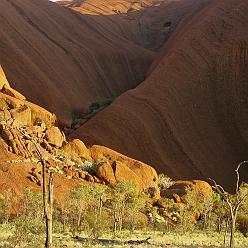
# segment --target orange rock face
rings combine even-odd
[[[1,63],[0,66],[0,89],[2,89],[4,85],[9,85],[8,81],[4,72],[1,66]]]
[[[63,144],[63,143],[65,140],[65,138],[61,131],[60,131],[58,127],[54,127],[54,126],[48,129],[47,130],[45,134],[45,138],[49,144],[58,148],[61,148]]]
[[[166,198],[175,199],[173,200],[177,203],[181,203],[185,201],[186,191],[186,190],[189,186],[189,188],[197,189],[202,195],[207,197],[211,197],[213,192],[212,189],[212,188],[207,182],[200,180],[193,180],[191,181],[176,181],[169,189],[163,190],[161,192],[161,196]]]
[[[0,0],[0,36],[2,43],[0,50],[0,61],[10,82],[13,82],[12,86],[27,97],[31,101],[45,108],[54,113],[59,117],[70,121],[75,112],[83,112],[91,102],[103,100],[112,96],[118,96],[124,92],[135,87],[143,81],[157,51],[173,32],[178,23],[191,13],[193,0],[179,2],[172,0],[161,1],[157,0],[145,0],[134,2],[130,0],[108,1],[102,0],[72,1],[67,7],[62,7],[50,1],[41,1],[37,2],[26,0],[18,0],[12,1]]]
[[[1,92],[3,93],[16,98],[20,100],[26,100],[25,96],[22,95],[22,94],[15,90],[10,87],[10,86],[6,84],[2,87]]]
[[[60,185],[60,181],[71,180],[83,180],[91,183],[114,184],[119,181],[125,180],[136,183],[141,191],[153,188],[154,196],[158,195],[157,184],[157,175],[155,170],[149,166],[138,161],[134,160],[107,148],[99,146],[95,146],[89,149],[85,145],[81,140],[75,139],[68,142],[63,132],[58,127],[54,125],[56,117],[51,113],[31,103],[20,97],[18,92],[8,87],[3,90],[0,95],[0,168],[6,169],[6,173],[0,173],[1,180],[17,194],[26,186],[30,186],[30,181],[34,184],[34,188],[38,191],[37,186],[41,186],[41,172],[40,165],[35,163],[42,156],[46,164],[46,170],[55,172],[57,176],[57,185]],[[17,186],[10,182],[15,174],[13,168],[17,171],[16,180],[20,182]],[[75,183],[65,183],[65,185],[75,186]],[[20,166],[25,166],[24,170],[20,172]],[[7,178],[8,172],[11,180]],[[0,187],[0,192],[5,189]],[[12,164],[17,164],[16,166],[12,166]],[[97,169],[94,167],[97,163]],[[7,167],[11,166],[11,170]],[[145,175],[140,174],[145,173]]]
[[[25,106],[21,106],[21,107],[14,109],[10,110],[10,113],[13,119],[13,121],[12,126],[15,127],[26,126],[30,126],[32,122],[31,121],[31,109],[29,107]]]
[[[157,183],[158,177],[156,171],[150,166],[141,162],[128,157],[110,149],[102,146],[93,145],[90,149],[91,154],[92,158],[96,161],[106,161],[107,164],[100,164],[100,170],[102,171],[97,173],[100,174],[102,179],[106,180],[107,182],[114,181],[114,176],[116,181],[124,180],[128,180],[134,182],[135,182],[139,185],[141,189],[150,191],[149,190],[153,191],[154,196],[160,195],[159,194]],[[112,171],[110,168],[108,164],[112,166]]]
[[[92,159],[90,153],[90,152],[82,141],[77,139],[74,139],[63,146],[62,149],[63,152],[66,156],[67,157],[73,160],[79,160],[82,162],[88,160],[86,161],[91,161]]]
[[[109,107],[86,123],[71,136],[83,139],[88,144],[101,144],[149,164],[153,164],[158,172],[163,172],[171,177],[176,179],[213,178],[230,190],[235,186],[235,174],[234,170],[239,162],[247,159],[248,143],[248,134],[247,130],[248,120],[247,110],[248,72],[248,34],[246,14],[248,10],[248,2],[244,0],[220,0],[218,1],[198,1],[198,9],[192,9],[191,16],[187,21],[182,21],[168,41],[151,67],[146,80],[135,89],[129,91],[121,96]],[[243,180],[248,181],[248,168],[244,167],[241,172]]]
[[[112,167],[110,163],[108,162],[102,162],[104,163],[100,163],[97,168],[97,173],[96,171],[98,178],[99,178],[104,181],[108,184],[112,184],[113,185],[117,183],[116,178]]]

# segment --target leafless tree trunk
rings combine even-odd
[[[217,184],[214,180],[210,179],[214,184],[215,188],[225,201],[227,204],[229,208],[230,214],[230,224],[231,228],[230,243],[229,248],[234,248],[235,246],[235,237],[236,223],[238,211],[240,207],[244,202],[246,198],[248,195],[248,193],[242,196],[240,193],[240,179],[239,170],[242,165],[247,164],[248,164],[248,161],[244,161],[239,164],[238,165],[235,171],[237,176],[236,185],[235,195],[231,196],[223,187]],[[224,237],[224,241],[225,243],[225,239]]]
[[[42,165],[42,169],[43,191],[43,201],[44,213],[46,225],[46,235],[45,248],[52,248],[52,237],[53,215],[53,173],[51,172],[49,173],[49,177],[48,184],[47,186],[46,173],[46,163],[44,159],[42,157],[41,161]]]
[[[52,248],[52,235],[53,215],[53,172],[49,172],[49,175],[48,184],[47,186],[46,173],[46,162],[36,143],[31,136],[27,135],[23,130],[19,130],[22,135],[24,135],[29,138],[33,145],[36,151],[38,157],[42,166],[42,182],[43,204],[45,220],[46,228],[46,235],[45,248]]]
[[[226,238],[229,227],[230,218],[229,220],[229,217],[226,221],[226,224],[224,234],[224,239],[223,242],[225,248],[226,246]]]

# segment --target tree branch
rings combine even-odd
[[[239,170],[242,165],[247,164],[248,164],[248,163],[247,159],[246,161],[244,161],[238,164],[238,165],[235,171],[237,176],[236,189],[236,195],[238,193],[240,185],[239,186],[240,179]]]

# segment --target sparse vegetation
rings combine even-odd
[[[110,97],[104,100],[91,103],[88,107],[84,114],[84,116],[86,119],[90,119],[91,118],[96,114],[101,111],[112,103],[113,103],[113,102],[116,98],[117,97],[113,96],[111,97]]]
[[[80,123],[82,119],[87,120],[91,118],[98,113],[103,110],[111,104],[116,100],[116,96],[113,96],[106,99],[99,101],[94,102],[90,104],[84,112],[85,113],[80,114],[80,113],[75,114],[72,120],[72,127],[74,127]]]
[[[53,228],[53,247],[61,247],[65,245],[69,247],[106,247],[106,244],[94,243],[100,238],[118,241],[116,245],[112,244],[111,247],[132,247],[129,243],[120,243],[129,240],[145,240],[150,236],[149,243],[145,247],[161,247],[165,245],[172,248],[181,247],[223,247],[223,236],[226,231],[230,232],[230,217],[227,204],[218,191],[211,195],[204,195],[196,188],[187,188],[184,203],[176,203],[169,199],[160,200],[160,204],[164,205],[162,213],[159,205],[147,207],[149,196],[139,191],[135,183],[121,181],[113,187],[100,184],[81,184],[71,190],[69,195],[63,200],[54,203]],[[1,223],[0,228],[3,229],[0,239],[0,247],[41,247],[45,238],[45,232],[44,213],[42,203],[42,194],[34,192],[26,188],[17,203],[11,191],[6,191],[0,196],[1,212]],[[237,220],[236,248],[248,247],[247,232],[248,223],[247,214],[247,204],[242,204]],[[171,182],[163,174],[162,179],[161,188],[167,188]],[[10,214],[16,205],[21,206],[17,215]],[[248,184],[242,184],[241,195],[245,196]],[[87,242],[77,241],[75,236],[88,237]],[[142,244],[136,247],[144,247]]]

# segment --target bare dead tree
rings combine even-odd
[[[46,235],[45,248],[52,248],[53,246],[53,241],[52,236],[53,232],[52,227],[53,229],[53,194],[54,196],[53,187],[53,173],[51,170],[49,173],[48,184],[47,182],[46,173],[47,175],[46,169],[47,171],[47,163],[40,150],[35,142],[32,137],[24,133],[23,131],[19,130],[20,131],[22,135],[24,135],[29,138],[29,139],[32,143],[35,149],[37,155],[42,166],[42,185],[43,205],[44,215],[45,219],[46,229]]]
[[[236,223],[238,211],[239,209],[245,201],[248,196],[248,192],[242,193],[240,189],[241,189],[242,183],[240,183],[240,177],[239,170],[242,165],[248,164],[248,161],[244,161],[239,164],[235,170],[236,174],[237,177],[236,182],[235,194],[233,195],[229,194],[222,186],[216,183],[216,181],[210,178],[208,179],[213,182],[214,186],[214,187],[217,191],[222,197],[227,204],[230,212],[230,226],[231,230],[230,239],[230,243],[229,248],[234,248],[235,244],[235,237]]]
[[[52,231],[53,223],[53,172],[49,172],[48,184],[47,185],[46,174],[46,162],[42,157],[41,161],[42,167],[42,173],[43,187],[42,191],[43,195],[43,203],[44,213],[46,225],[46,236],[45,247],[48,248],[52,248],[52,237],[53,229]]]

